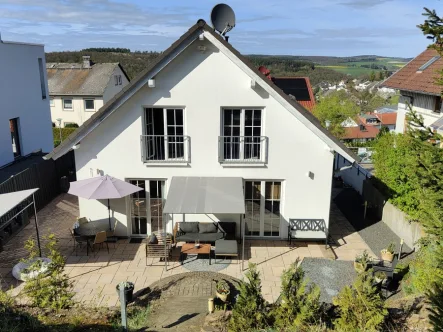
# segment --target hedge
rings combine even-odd
[[[56,127],[58,128],[53,128],[53,133],[54,145],[55,147],[59,145],[61,141],[60,140],[60,129],[61,131],[62,140],[65,140],[70,134],[74,132],[77,128],[60,128]]]

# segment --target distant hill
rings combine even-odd
[[[264,65],[271,71],[271,75],[278,76],[305,76],[310,78],[312,85],[316,85],[322,81],[335,82],[351,77],[360,77],[367,76],[373,71],[386,71],[393,72],[409,61],[411,59],[379,57],[374,55],[367,55],[348,57],[311,56],[247,55],[250,61],[257,67]],[[98,63],[113,62],[120,62],[131,80],[151,64],[161,53],[157,52],[143,51],[138,51],[132,52],[128,49],[122,48],[90,48],[79,51],[51,52],[46,54],[46,62],[65,62],[72,63],[81,61],[83,55],[87,55],[91,56],[91,60]]]

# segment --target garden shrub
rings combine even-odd
[[[374,285],[374,281],[370,274],[366,273],[362,273],[357,278],[352,287],[347,286],[340,292],[338,296],[333,299],[333,303],[338,307],[339,318],[334,321],[335,328],[339,331],[378,331],[388,313],[383,300],[380,295],[380,291]]]
[[[261,286],[260,275],[255,264],[249,263],[249,268],[245,275],[248,280],[240,283],[239,288],[239,294],[232,311],[232,315],[228,325],[229,331],[253,331],[266,328],[267,326],[266,302],[263,297],[261,291]]]
[[[47,242],[45,249],[49,253],[47,257],[52,260],[48,268],[48,273],[44,274],[40,274],[36,277],[31,279],[25,283],[24,291],[31,301],[33,306],[55,309],[55,310],[69,308],[74,304],[73,300],[72,283],[63,270],[65,263],[64,257],[60,253],[57,248],[57,240],[54,234],[51,234],[46,238]],[[29,258],[32,259],[37,256],[37,251],[34,240],[29,239],[26,244],[26,248],[29,252]],[[33,270],[37,271],[40,267],[34,263],[29,267],[29,271]]]
[[[312,284],[308,284],[304,272],[299,265],[299,259],[297,261],[291,264],[289,268],[284,271],[281,277],[281,302],[276,306],[272,312],[272,316],[274,319],[274,326],[281,331],[297,331],[302,327],[317,323],[320,319],[320,304],[319,300],[320,294],[320,290],[318,286]]]
[[[79,125],[76,123],[67,123],[69,124],[65,124],[64,128],[79,128]]]

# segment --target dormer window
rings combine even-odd
[[[122,85],[122,76],[120,75],[114,75],[114,79],[116,87],[118,85]]]

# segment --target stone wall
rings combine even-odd
[[[387,224],[390,229],[401,238],[403,238],[405,243],[411,248],[414,248],[416,245],[416,241],[425,235],[420,225],[416,222],[410,222],[408,216],[403,212],[390,203],[386,202],[383,209],[382,221]]]

